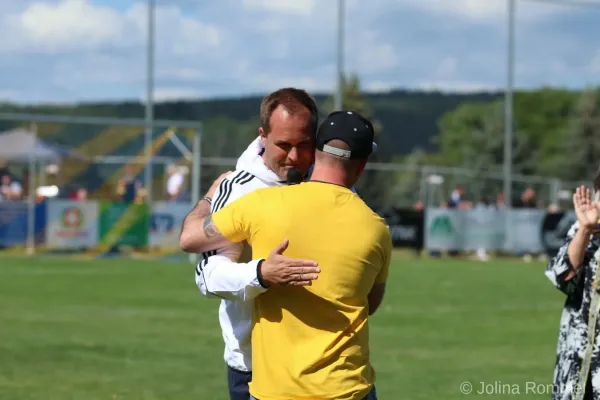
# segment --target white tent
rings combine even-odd
[[[12,162],[28,162],[30,154],[33,154],[36,162],[57,162],[63,157],[63,152],[57,147],[48,144],[36,138],[32,132],[24,129],[14,129],[0,134],[0,160]]]

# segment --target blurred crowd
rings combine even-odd
[[[113,186],[111,200],[133,203],[143,203],[147,197],[147,192],[136,170],[130,165],[126,165],[123,169],[123,174]],[[28,176],[26,172],[22,173],[24,169],[12,168],[0,164],[0,201],[22,200],[29,195],[28,184]],[[167,167],[162,190],[155,190],[161,194],[153,200],[171,201],[172,202],[189,201],[189,194],[186,169],[175,165]],[[89,189],[83,185],[71,185],[59,188],[57,195],[48,196],[45,191],[40,189],[46,186],[36,185],[36,197],[39,202],[48,197],[53,197],[78,201],[83,201],[89,199]]]
[[[464,185],[458,185],[450,194],[446,201],[442,201],[439,205],[440,208],[458,209],[464,210],[477,209],[502,209],[506,207],[506,202],[504,193],[500,192],[496,194],[495,200],[491,201],[489,197],[485,196],[481,197],[478,201],[472,201],[467,197]],[[526,188],[512,204],[512,208],[517,209],[538,209],[545,208],[550,212],[559,212],[559,204],[551,204],[547,206],[542,202],[537,199],[536,191],[532,188]],[[422,210],[426,207],[422,201],[417,201],[414,205],[415,210]]]

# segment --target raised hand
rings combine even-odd
[[[580,185],[576,190],[573,196],[573,202],[576,215],[581,227],[589,229],[594,229],[598,222],[599,215],[598,208],[598,204],[592,200],[590,189]]]

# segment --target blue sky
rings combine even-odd
[[[334,87],[335,69],[336,0],[157,0],[156,21],[156,99],[202,98],[244,95],[267,92],[281,86],[296,86],[319,92],[329,91]],[[116,0],[1,0],[0,6],[0,99],[23,103],[142,99],[145,94],[145,58],[146,8],[144,1]],[[359,74],[365,89],[383,91],[398,87],[466,91],[501,88],[506,78],[506,0],[347,0],[345,70]],[[598,83],[600,77],[600,23],[600,10],[590,10],[518,0],[516,72],[516,86],[529,88],[542,86],[581,87]]]

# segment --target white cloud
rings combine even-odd
[[[596,74],[600,74],[600,51],[598,51],[594,56],[587,66],[587,68],[588,72]]]
[[[156,11],[156,99],[192,98],[266,92],[282,86],[300,86],[312,91],[332,91],[335,86],[336,36],[336,2],[309,0],[221,0],[205,2],[159,2]],[[144,0],[32,0],[0,0],[0,37],[11,40],[0,40],[0,84],[2,96],[22,100],[35,99],[64,101],[116,98],[139,98],[144,89],[147,11]],[[506,0],[370,0],[368,8],[361,0],[347,0],[345,71],[358,74],[364,87],[370,90],[386,91],[393,87],[469,91],[502,87],[505,77],[505,38]],[[567,33],[567,17],[573,17],[572,9],[518,1],[517,84],[522,85],[563,83],[577,74],[581,80],[599,76],[600,60],[590,49],[599,30],[592,21],[586,30],[579,24]]]
[[[453,57],[447,57],[442,60],[438,66],[436,70],[436,75],[442,77],[450,77],[455,75],[458,71],[458,60]]]
[[[153,96],[155,101],[167,101],[178,100],[199,99],[202,97],[200,92],[195,90],[180,88],[164,87],[159,88],[155,88]],[[139,98],[144,103],[146,99],[145,94]]]
[[[352,34],[345,48],[348,60],[348,64],[351,69],[367,74],[372,73],[377,73],[395,68],[399,66],[401,62],[398,50],[391,44],[386,42],[387,38],[381,37],[373,30],[362,30]]]
[[[507,0],[425,0],[414,1],[410,0],[401,0],[408,6],[418,8],[434,14],[449,16],[465,20],[480,21],[484,22],[502,19],[506,19],[508,9]],[[523,2],[517,0],[516,15],[519,20],[525,20],[529,21],[545,19],[551,16],[565,12],[565,7],[560,5]]]
[[[0,46],[6,50],[17,51],[21,48],[34,49],[38,51],[50,52],[58,50],[84,48],[92,48],[104,43],[117,40],[120,35],[118,27],[121,16],[114,10],[108,7],[94,6],[84,0],[66,0],[57,4],[38,2],[31,4],[22,12],[5,16],[2,28],[2,37],[11,37],[18,40],[4,41]]]
[[[242,0],[242,4],[245,9],[259,11],[266,11],[268,12],[306,16],[311,14],[315,10],[316,0],[275,0],[277,1],[269,0]]]
[[[381,81],[373,80],[375,81],[371,81],[367,82],[364,86],[364,90],[365,89],[371,92],[383,93],[391,91],[393,89],[398,86],[396,82]]]
[[[121,49],[145,46],[147,23],[146,6],[141,3],[134,3],[124,12],[120,12],[113,8],[96,4],[88,0],[63,0],[55,3],[39,1],[26,6],[21,12],[9,13],[0,19],[0,37],[12,37],[10,41],[4,40],[0,41],[0,51],[13,53],[26,52],[54,53],[80,51],[96,51],[102,48]],[[207,47],[214,47],[221,45],[222,33],[216,26],[185,16],[180,9],[174,6],[157,6],[156,14],[157,47],[172,46],[176,54],[195,54]]]
[[[328,80],[327,77],[322,77],[318,78],[307,76],[280,76],[276,77],[271,75],[263,74],[254,74],[249,85],[257,90],[267,92],[283,87],[298,87],[310,91],[322,90],[330,83],[333,91],[333,80]]]
[[[17,91],[9,90],[0,90],[0,102],[9,101],[19,97]]]
[[[438,81],[433,81],[417,83],[414,87],[421,90],[428,91],[454,92],[465,93],[470,93],[484,91],[491,91],[502,90],[501,86],[482,82],[469,81],[453,80],[444,81],[443,79]]]

